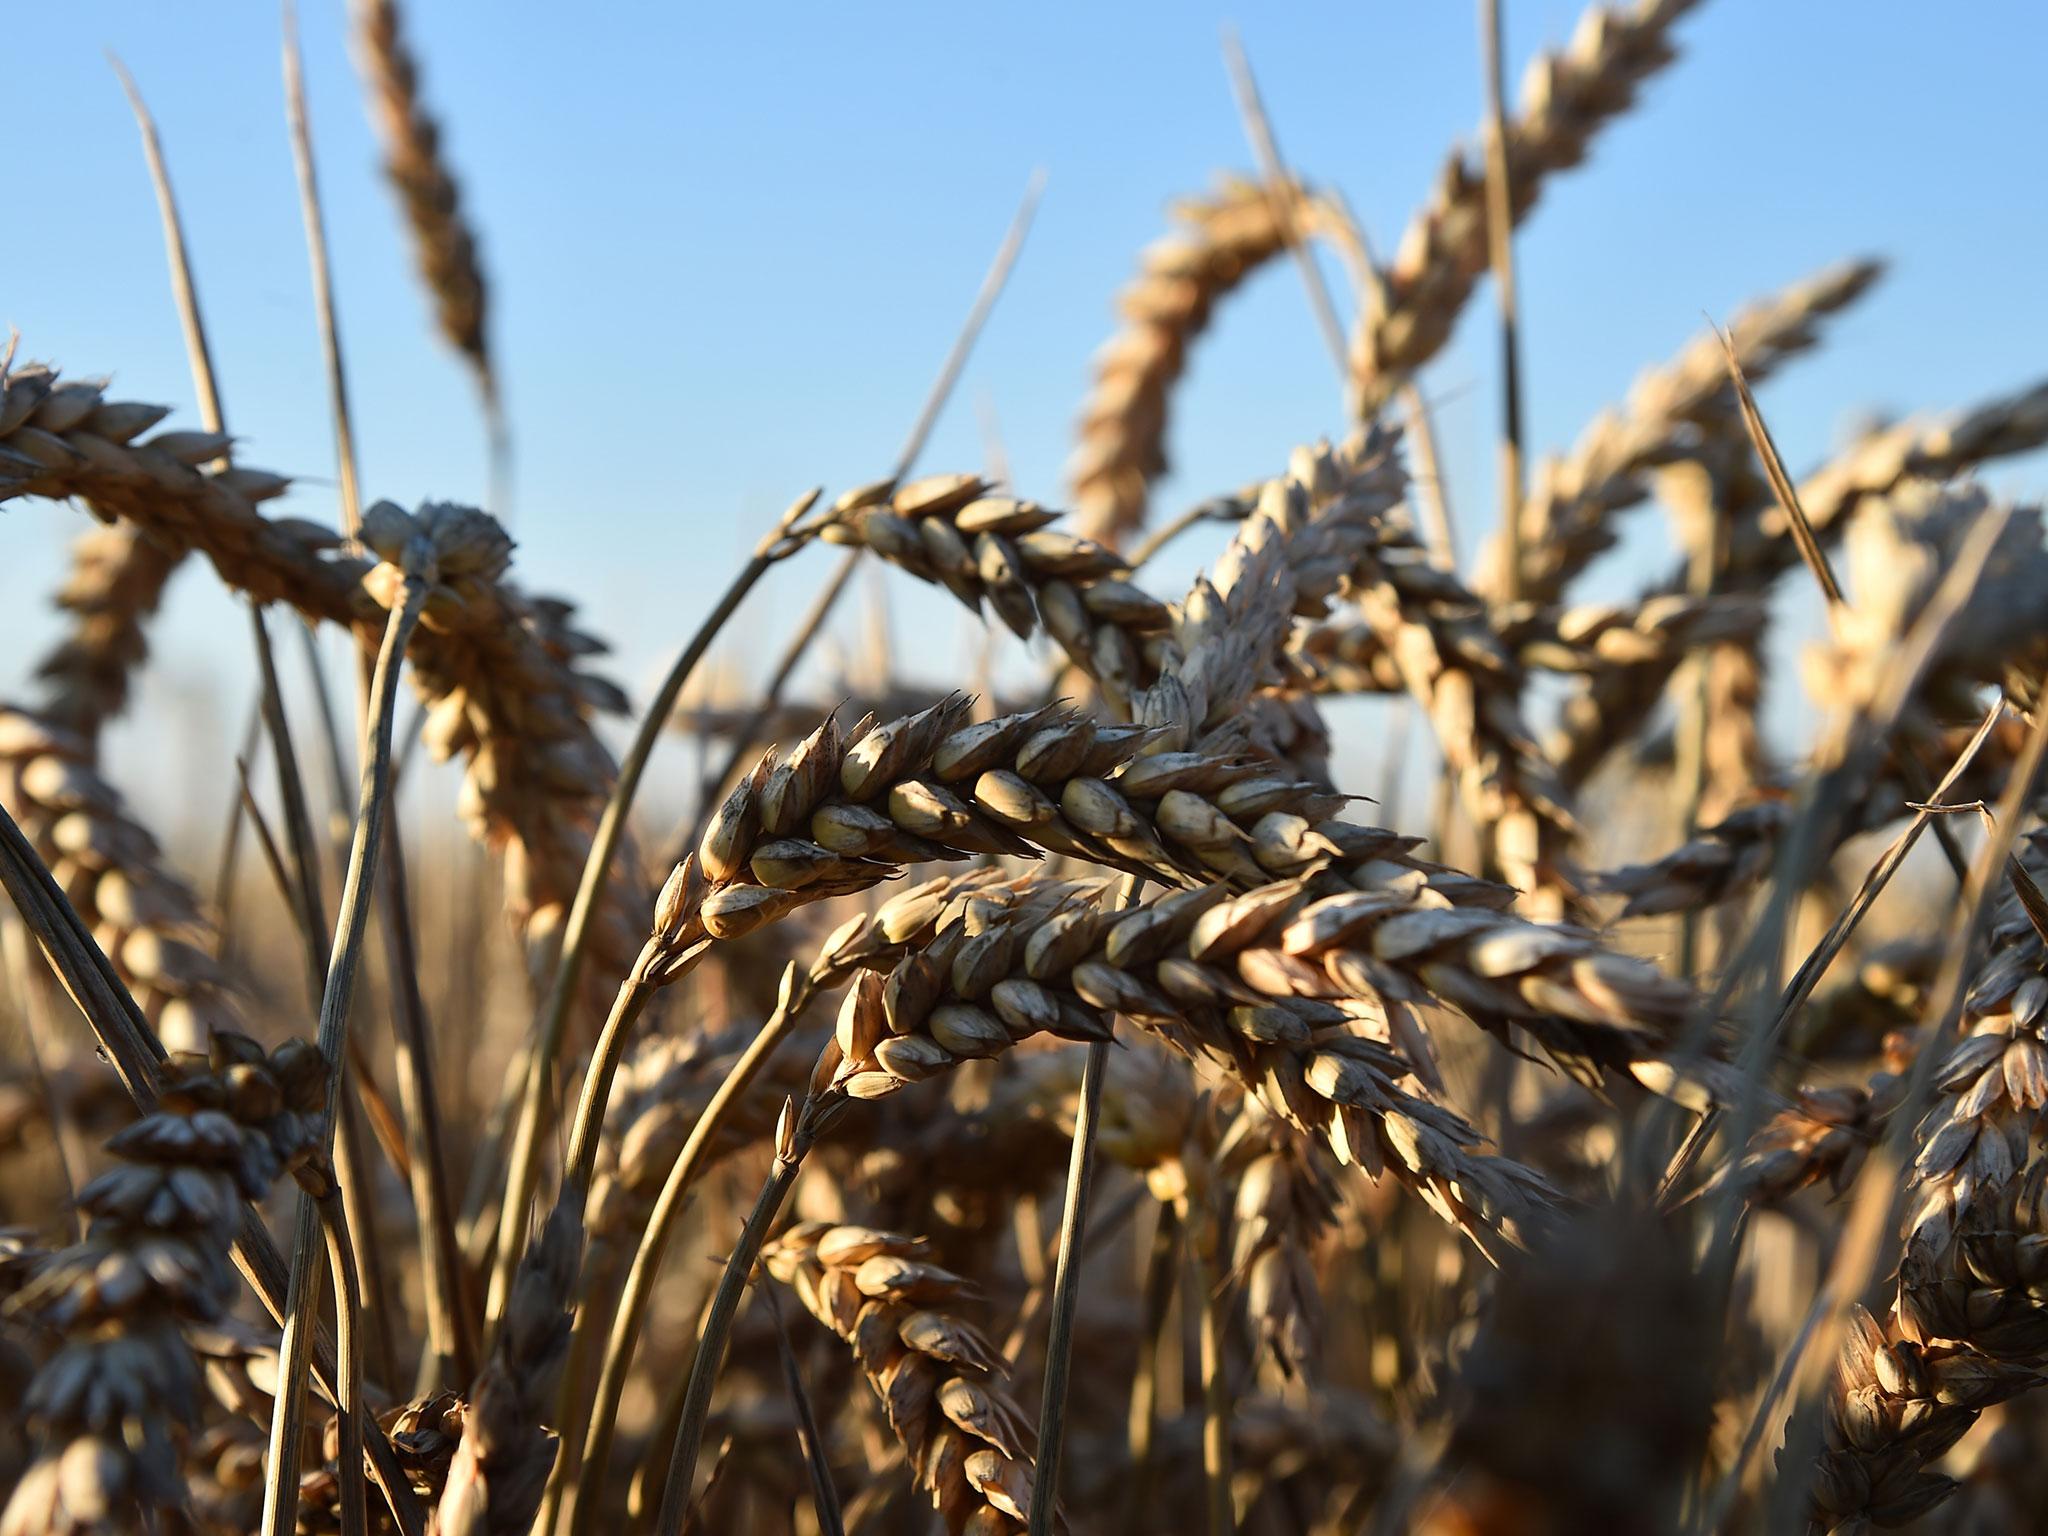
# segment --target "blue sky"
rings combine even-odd
[[[1344,189],[1382,247],[1390,246],[1481,104],[1472,4],[708,6],[415,0],[411,32],[485,246],[519,458],[517,524],[525,580],[578,598],[620,649],[618,676],[641,694],[776,510],[806,484],[840,487],[886,470],[1033,167],[1051,176],[1031,245],[923,464],[980,468],[991,413],[1024,493],[1056,501],[1091,354],[1110,331],[1112,297],[1173,198],[1249,162],[1219,56],[1219,26],[1238,24],[1295,168]],[[1947,408],[2048,375],[2048,203],[2039,184],[2048,6],[1711,0],[1680,26],[1683,56],[1598,143],[1590,166],[1555,180],[1519,242],[1531,442],[1555,447],[1712,316],[1850,253],[1885,254],[1891,277],[1763,400],[1788,459],[1814,463],[1860,413]],[[191,393],[137,137],[103,50],[120,52],[158,116],[187,223],[232,425],[247,461],[306,477],[289,509],[332,519],[331,445],[281,98],[276,7],[256,0],[173,7],[115,0],[38,6],[0,5],[10,56],[10,238],[0,245],[0,323],[20,328],[23,352],[189,412]],[[433,338],[361,104],[338,0],[316,0],[301,21],[368,490],[398,500],[482,495],[484,453],[467,375]],[[1167,507],[1273,471],[1293,443],[1342,427],[1340,400],[1293,270],[1277,264],[1224,312],[1177,400]],[[1493,521],[1494,348],[1485,294],[1425,382],[1438,405],[1466,545]],[[239,719],[248,684],[239,628],[208,578],[193,572],[175,588],[144,709],[211,691]],[[15,689],[53,627],[42,605],[78,519],[31,504],[4,513],[0,621]],[[955,675],[967,635],[956,608],[892,586],[899,653],[911,674]],[[734,630],[733,665],[758,674],[829,561],[821,553],[772,579]],[[1511,90],[1535,48],[1567,37],[1580,8],[1569,0],[1507,0]],[[1650,515],[1604,586],[1622,591],[1662,546]],[[1153,582],[1165,593],[1214,548],[1193,542]],[[2038,489],[2039,462],[2015,466],[1998,483]]]

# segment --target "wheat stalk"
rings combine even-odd
[[[1620,410],[1608,409],[1593,419],[1566,456],[1547,458],[1537,467],[1536,484],[1517,514],[1523,553],[1518,590],[1523,601],[1554,602],[1583,570],[1614,543],[1613,516],[1649,497],[1656,469],[1739,427],[1721,337],[1712,330],[1692,339],[1674,358],[1640,375]],[[1831,267],[1738,312],[1727,326],[1727,339],[1753,383],[1818,343],[1821,321],[1855,303],[1882,275],[1882,263],[1863,259]],[[1482,551],[1476,586],[1496,600],[1505,592],[1503,545],[1495,539]]]
[[[2025,452],[2048,443],[2048,383],[1992,399],[1953,418],[1904,423],[1871,431],[1800,485],[1797,497],[1815,531],[1826,540],[1839,534],[1862,504],[1883,500],[1913,480],[1943,482],[1993,458]],[[1660,661],[1602,675],[1564,710],[1557,739],[1549,753],[1566,785],[1580,786],[1615,746],[1631,738],[1655,706],[1672,671]],[[1722,506],[1731,536],[1722,575],[1722,590],[1764,590],[1801,560],[1781,512],[1765,508],[1769,492],[1752,481],[1739,504]],[[1683,593],[1688,583],[1680,574],[1651,589],[1653,594]]]

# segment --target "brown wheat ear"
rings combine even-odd
[[[1029,1422],[1002,1388],[1000,1354],[958,1310],[974,1293],[968,1282],[928,1261],[928,1247],[916,1239],[863,1227],[807,1223],[793,1228],[763,1254],[773,1276],[792,1286],[804,1307],[851,1346],[918,1478],[952,1536],[1015,1536],[1030,1518],[1033,1455]]]
[[[186,1502],[177,1436],[197,1415],[198,1370],[180,1329],[221,1319],[240,1288],[229,1254],[245,1201],[263,1196],[283,1171],[304,1161],[316,1148],[325,1068],[312,1046],[294,1041],[267,1055],[247,1037],[221,1031],[209,1057],[175,1057],[166,1063],[158,1109],[115,1135],[107,1147],[121,1163],[79,1192],[90,1225],[84,1242],[45,1258],[7,1306],[10,1312],[63,1334],[64,1343],[37,1377],[22,1408],[46,1442],[0,1516],[3,1536],[125,1529],[142,1512],[176,1512]]]
[[[417,62],[406,42],[397,0],[354,0],[359,54],[378,130],[386,151],[386,169],[403,206],[423,278],[434,301],[436,322],[444,338],[471,364],[489,410],[496,412],[498,391],[488,337],[488,286],[481,265],[476,237],[463,213],[458,186],[445,158],[439,125],[423,104]]]

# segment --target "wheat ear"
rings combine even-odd
[[[1590,562],[1616,542],[1611,518],[1651,495],[1654,470],[1739,425],[1721,336],[1712,330],[1695,337],[1673,359],[1641,374],[1623,406],[1597,415],[1565,456],[1545,459],[1537,468],[1534,487],[1519,511],[1522,558],[1518,592],[1523,601],[1556,602]],[[1834,266],[1737,312],[1725,332],[1751,382],[1757,382],[1818,342],[1821,321],[1853,304],[1882,276],[1882,263],[1863,259]],[[1476,587],[1497,601],[1505,591],[1503,545],[1495,539],[1482,552]]]
[[[1824,541],[1838,536],[1861,505],[1888,497],[1912,480],[1946,481],[1992,459],[2048,445],[2048,381],[1986,402],[1950,419],[1905,422],[1871,431],[1800,485],[1797,496],[1809,522]],[[1616,746],[1634,737],[1661,697],[1673,669],[1658,661],[1599,675],[1587,692],[1567,702],[1550,755],[1566,785],[1580,786]],[[1801,560],[1781,511],[1768,505],[1770,491],[1750,477],[1742,490],[1722,503],[1730,538],[1719,589],[1763,591]],[[1657,594],[1683,593],[1689,583],[1679,572],[1650,590]]]
[[[808,1222],[787,1231],[763,1253],[763,1263],[775,1278],[791,1286],[806,1310],[846,1342],[878,1397],[918,1479],[951,1536],[1014,1536],[1028,1520],[1033,1473],[1032,1435],[1027,1419],[1003,1387],[1001,1357],[978,1329],[959,1314],[975,1290],[968,1282],[930,1262],[928,1245],[914,1238],[869,1228]]]
[[[7,1305],[11,1313],[63,1334],[64,1342],[41,1371],[22,1406],[46,1443],[11,1495],[0,1523],[5,1536],[123,1528],[133,1519],[178,1511],[186,1497],[175,1429],[197,1420],[198,1370],[181,1328],[223,1318],[239,1287],[227,1254],[241,1223],[242,1201],[261,1197],[284,1171],[316,1158],[324,1070],[316,1049],[291,1041],[269,1055],[246,1036],[220,1031],[208,1056],[170,1058],[156,1109],[109,1139],[118,1164],[79,1193],[90,1224],[84,1242],[43,1259]]]
[[[444,156],[439,125],[422,101],[417,63],[404,38],[400,9],[394,0],[354,0],[359,61],[369,89],[373,117],[386,152],[386,172],[397,191],[411,232],[420,272],[434,303],[436,323],[444,338],[471,366],[488,410],[494,417],[500,402],[488,336],[489,288],[480,263],[477,239],[463,212],[458,186]]]
[[[1537,56],[1525,77],[1521,110],[1505,125],[1504,146],[1512,198],[1511,215],[1518,223],[1536,203],[1548,178],[1582,162],[1600,128],[1630,108],[1642,83],[1674,58],[1670,30],[1698,0],[1639,0],[1621,9],[1596,5],[1583,14],[1566,49]],[[1461,147],[1448,158],[1427,204],[1414,216],[1382,278],[1380,298],[1363,315],[1352,342],[1352,371],[1363,409],[1370,414],[1441,348],[1488,262],[1486,179],[1482,167]]]
[[[505,580],[511,541],[501,538],[452,578],[452,595],[433,604],[410,654],[415,685],[430,707],[425,738],[438,756],[460,756],[468,766],[461,808],[479,838],[506,849],[510,902],[541,966],[577,886],[595,819],[613,779],[613,763],[589,726],[590,712],[622,707],[618,690],[581,669],[582,659],[602,646],[577,630],[567,603],[529,596]],[[263,517],[257,506],[285,488],[280,476],[249,468],[204,469],[227,445],[217,434],[174,431],[143,437],[163,416],[160,408],[108,401],[96,385],[60,382],[48,369],[27,368],[7,375],[0,397],[0,502],[19,496],[80,500],[102,515],[119,515],[170,548],[203,551],[227,584],[260,602],[284,601],[310,619],[375,632],[383,612],[360,584],[374,563],[338,552],[339,535],[315,523]],[[594,932],[602,970],[615,977],[628,969],[645,925],[645,898],[616,867],[604,888]],[[610,984],[598,980],[583,996],[591,1016],[601,1017]]]
[[[1096,352],[1092,388],[1079,416],[1077,446],[1067,471],[1077,530],[1114,548],[1123,545],[1145,522],[1150,484],[1169,470],[1165,446],[1172,391],[1187,366],[1191,349],[1213,319],[1215,309],[1254,274],[1298,241],[1326,232],[1335,210],[1297,183],[1278,188],[1231,176],[1211,196],[1181,200],[1171,207],[1173,230],[1140,253],[1138,273],[1117,297],[1121,328]]]

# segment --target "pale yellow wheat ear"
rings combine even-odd
[[[1122,327],[1096,353],[1094,382],[1078,423],[1078,442],[1068,472],[1077,529],[1115,548],[1124,544],[1145,522],[1151,483],[1167,471],[1166,441],[1173,389],[1189,365],[1191,351],[1212,320],[1217,307],[1259,270],[1300,240],[1328,236],[1338,217],[1335,210],[1298,182],[1279,187],[1231,176],[1211,196],[1182,199],[1172,206],[1173,229],[1140,253],[1138,273],[1116,299]]]
[[[541,969],[580,879],[585,852],[616,769],[591,726],[591,715],[623,706],[617,689],[584,669],[585,658],[604,647],[577,629],[570,604],[530,596],[506,580],[511,544],[501,533],[475,543],[470,562],[447,573],[449,594],[436,596],[410,654],[413,683],[429,707],[424,737],[436,756],[458,758],[467,766],[461,810],[480,838],[505,851],[511,907]],[[218,433],[151,430],[163,417],[162,408],[108,400],[98,385],[62,381],[48,368],[28,367],[9,374],[0,397],[0,502],[22,497],[79,501],[103,516],[120,516],[169,549],[198,549],[230,587],[261,602],[284,601],[308,619],[373,633],[383,611],[362,584],[374,563],[342,553],[339,533],[307,520],[265,517],[258,507],[284,489],[282,476],[246,467],[207,468],[226,444]],[[646,897],[635,886],[628,858],[612,869],[601,906],[597,940],[609,976],[625,974],[645,929]],[[593,980],[584,1018],[602,1017],[610,982]]]
[[[398,195],[411,236],[419,272],[432,300],[436,325],[444,340],[465,359],[476,379],[492,441],[496,502],[502,503],[507,451],[503,400],[490,342],[490,289],[481,261],[478,238],[463,208],[459,185],[446,157],[440,126],[422,98],[418,61],[408,45],[398,0],[352,0],[358,61],[368,90],[372,116],[386,153],[385,169]]]
[[[1529,68],[1518,112],[1505,123],[1505,146],[1515,221],[1527,215],[1550,177],[1581,163],[1600,129],[1632,106],[1643,83],[1675,58],[1671,29],[1699,0],[1641,0],[1621,8],[1596,5],[1583,14],[1569,44],[1561,51],[1539,55]],[[1482,165],[1461,148],[1448,157],[1428,202],[1414,217],[1382,275],[1380,296],[1361,319],[1352,343],[1352,371],[1362,407],[1369,412],[1390,399],[1400,384],[1440,350],[1489,261],[1486,180]]]

